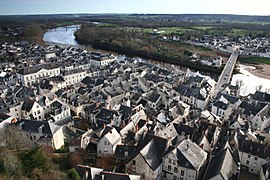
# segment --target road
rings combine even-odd
[[[230,84],[231,78],[233,71],[235,65],[239,54],[238,51],[234,51],[231,55],[226,64],[220,76],[219,77],[215,90],[215,96],[221,91],[224,89],[224,85],[226,84]]]

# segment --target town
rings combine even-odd
[[[229,68],[230,72],[221,74],[221,78],[217,81],[208,76],[198,74],[191,71],[183,70],[176,66],[169,68],[162,67],[134,58],[123,58],[119,55],[89,51],[79,46],[72,46],[56,44],[40,45],[24,41],[14,43],[1,43],[0,48],[0,56],[9,61],[1,61],[0,80],[0,132],[4,135],[0,137],[0,148],[14,146],[18,148],[22,139],[29,143],[29,147],[37,145],[55,152],[60,152],[64,150],[69,153],[76,153],[84,158],[80,164],[75,164],[75,168],[81,179],[167,179],[171,180],[220,179],[236,179],[250,177],[265,179],[269,179],[270,157],[269,139],[270,135],[270,94],[259,89],[255,93],[242,97],[239,93],[242,84],[230,85],[232,70],[239,52],[229,51],[233,54],[224,69]],[[218,57],[217,67],[225,63]],[[21,139],[14,142],[15,137]],[[256,46],[248,43],[247,46]],[[240,41],[246,42],[244,38]],[[12,129],[19,134],[14,133]]]

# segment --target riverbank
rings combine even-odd
[[[245,69],[252,74],[261,78],[268,79],[270,80],[270,65],[268,64],[258,64],[260,65],[251,66]]]

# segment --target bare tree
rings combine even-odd
[[[239,79],[236,81],[236,84],[239,88],[240,89],[244,84],[243,80]]]
[[[266,93],[270,94],[270,88],[266,88],[265,91]]]
[[[261,85],[257,85],[256,87],[256,91],[261,91],[263,86]]]
[[[27,150],[33,147],[34,144],[30,141],[30,140],[25,134],[25,133],[20,130],[19,127],[15,126],[8,126],[3,129],[1,129],[0,137],[0,141],[4,143],[2,145],[6,150],[11,151],[16,151]]]

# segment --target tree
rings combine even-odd
[[[48,171],[50,168],[49,160],[45,154],[41,151],[40,147],[37,146],[30,150],[22,152],[20,155],[20,157],[22,164],[23,170],[25,175],[30,176],[31,176],[32,171],[35,169],[40,169],[43,173]]]
[[[69,179],[74,180],[80,180],[80,177],[77,171],[73,168],[68,171],[68,175]]]
[[[261,91],[263,86],[261,85],[257,85],[256,87],[256,91]]]
[[[81,156],[78,152],[73,152],[69,154],[67,158],[68,158],[69,165],[71,168],[75,168],[78,164],[83,164],[83,160]]]
[[[0,140],[3,142],[5,142],[5,149],[11,151],[19,151],[17,152],[24,150],[28,150],[33,147],[33,143],[31,142],[29,138],[27,138],[24,134],[20,134],[21,131],[20,131],[18,127],[12,126],[7,126],[9,127],[4,127],[6,128],[2,131],[4,132],[0,132]]]
[[[243,80],[238,79],[236,82],[236,84],[239,88],[239,89],[244,85]]]

